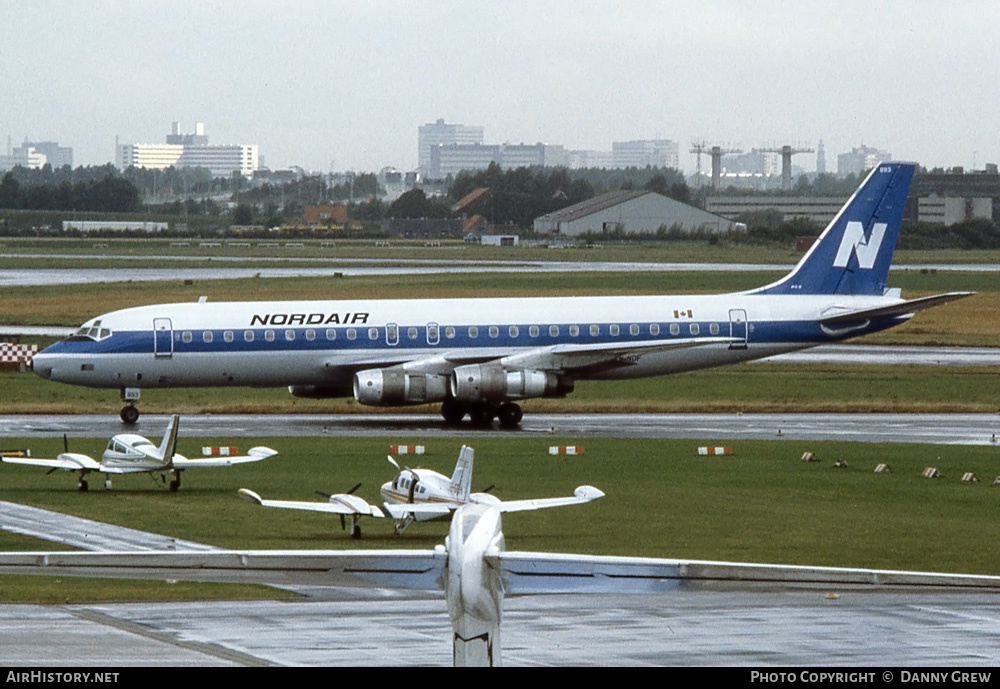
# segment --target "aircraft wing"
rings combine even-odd
[[[87,455],[66,452],[59,455],[56,459],[3,457],[2,461],[6,463],[45,467],[51,470],[61,469],[71,471],[77,471],[84,469],[95,471],[104,471],[101,464]]]
[[[508,501],[502,501],[494,505],[500,512],[510,512],[542,509],[552,507],[563,506],[586,503],[603,497],[605,493],[594,487],[585,485],[577,488],[573,496],[569,497]]]
[[[952,292],[909,300],[888,306],[870,308],[837,313],[821,318],[819,324],[827,326],[833,326],[876,318],[910,315],[922,310],[973,295],[975,292]]]
[[[181,551],[0,553],[0,573],[211,582],[246,583],[277,585],[313,585],[441,590],[441,578],[447,558],[442,548],[423,551],[404,550],[368,551]]]
[[[780,591],[810,589],[873,589],[907,591],[923,588],[947,588],[953,590],[1000,591],[1000,577],[996,576],[765,564],[520,552],[512,551],[486,557],[491,565],[501,571],[505,593],[516,595],[559,593],[652,593],[682,590],[772,590]]]
[[[848,589],[906,591],[929,589],[961,591],[1000,592],[1000,576],[821,567],[522,552],[507,552],[485,557],[489,565],[500,570],[506,594],[667,592],[679,590],[757,590]],[[340,551],[181,551],[0,553],[0,573],[290,585],[323,585],[440,590],[447,557],[444,547],[432,550]]]
[[[379,518],[386,517],[379,507],[370,504],[361,498],[350,494],[341,494],[333,495],[328,502],[269,500],[262,499],[257,493],[248,489],[240,489],[238,493],[240,497],[250,502],[267,507],[302,510],[343,515],[361,515]]]
[[[447,516],[454,512],[459,506],[458,504],[448,503],[392,503],[386,502],[383,506],[385,511],[394,519],[402,519],[410,515],[426,517],[430,518]]]
[[[228,467],[232,465],[259,461],[278,454],[275,450],[262,446],[249,449],[247,456],[216,457],[197,459],[180,458],[175,456],[172,465],[176,469]]]

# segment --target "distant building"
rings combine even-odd
[[[31,146],[14,147],[9,155],[0,156],[0,171],[10,170],[17,166],[33,169],[41,169],[48,162],[46,156]]]
[[[141,221],[107,221],[103,220],[91,221],[69,220],[62,223],[63,231],[72,230],[78,230],[82,232],[107,231],[113,231],[117,232],[132,231],[154,232],[165,231],[169,229],[169,223],[165,222]]]
[[[446,124],[443,119],[439,119],[434,123],[430,123],[418,127],[418,169],[422,176],[437,178],[432,172],[431,150],[437,146],[446,145],[475,145],[483,143],[485,129],[481,126],[470,126],[458,124]]]
[[[860,175],[874,168],[878,162],[892,160],[892,154],[886,151],[862,145],[846,153],[838,154],[838,165],[837,172],[842,177],[850,174]]]
[[[504,169],[512,169],[523,167],[565,166],[569,160],[564,147],[539,143],[530,145],[522,144],[515,145],[507,144],[490,145],[476,144],[442,144],[430,148],[430,178],[439,179],[455,175],[462,171],[487,169],[494,162]]]
[[[733,228],[736,224],[727,219],[663,196],[654,192],[642,190],[620,190],[605,194],[540,217],[534,221],[534,230],[539,233],[578,236],[586,233],[601,234],[620,232],[628,234],[643,233],[654,233],[662,229],[678,228],[690,232],[700,230],[719,232]]]
[[[73,167],[73,148],[60,146],[58,142],[46,141],[30,142],[26,140],[22,145],[22,149],[29,147],[45,156],[47,162],[54,170],[65,166]]]
[[[258,145],[208,145],[203,123],[196,123],[196,134],[181,134],[179,123],[175,122],[165,144],[121,144],[116,147],[115,165],[123,170],[129,167],[152,169],[165,169],[172,166],[178,168],[193,168],[200,167],[208,169],[214,177],[227,177],[236,172],[245,177],[251,177],[260,166]]]
[[[732,220],[745,213],[760,212],[770,210],[775,210],[781,213],[785,222],[797,218],[804,218],[824,226],[830,222],[843,206],[847,199],[846,197],[785,197],[760,195],[758,196],[709,196],[706,200],[706,210]]]
[[[308,224],[314,225],[323,224],[336,224],[343,225],[347,223],[348,217],[348,210],[346,205],[342,204],[328,204],[324,205],[306,205],[304,208],[304,221]]]
[[[612,167],[622,169],[631,167],[642,168],[648,167],[679,168],[679,146],[677,142],[665,139],[658,139],[654,140],[637,140],[612,143]]]

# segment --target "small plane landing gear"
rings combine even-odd
[[[179,490],[181,483],[181,479],[179,471],[174,476],[169,485],[169,492],[176,492]]]
[[[140,413],[133,403],[129,403],[121,409],[120,414],[121,421],[126,424],[131,425],[135,424],[139,420]]]
[[[361,539],[361,529],[359,525],[354,525],[351,530],[351,539]]]
[[[83,479],[80,479],[78,485],[78,490],[81,492],[87,492],[89,488],[89,485],[87,481]]]
[[[110,479],[106,479],[104,483],[104,486],[105,490],[111,490],[112,488],[112,483]]]

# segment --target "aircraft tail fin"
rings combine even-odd
[[[832,294],[881,296],[885,292],[888,274],[915,168],[913,163],[885,162],[876,166],[792,271],[779,281],[753,291],[759,294]]]
[[[179,416],[174,414],[169,422],[158,451],[161,460],[168,465],[172,464],[173,458],[176,451],[176,445],[179,420]]]
[[[463,445],[460,451],[459,457],[453,474],[451,480],[451,489],[454,495],[458,498],[460,502],[468,502],[471,491],[471,483],[474,459],[474,452],[473,448]]]

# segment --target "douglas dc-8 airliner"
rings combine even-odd
[[[523,415],[517,400],[565,396],[578,380],[641,378],[747,361],[880,331],[905,322],[917,311],[969,295],[962,291],[903,301],[899,289],[887,289],[888,274],[915,165],[894,162],[878,164],[792,271],[779,281],[751,291],[714,295],[251,302],[162,304],[115,311],[89,320],[72,336],[45,349],[34,358],[34,371],[45,379],[84,386],[120,389],[126,404],[121,413],[123,422],[134,423],[140,414],[134,404],[142,388],[254,386],[287,386],[294,396],[314,398],[354,397],[361,405],[388,406],[440,402],[443,419],[456,424],[468,414],[475,423],[516,427]]]

